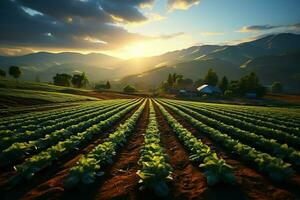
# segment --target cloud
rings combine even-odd
[[[212,36],[223,35],[226,33],[222,32],[201,32],[200,35],[205,36]]]
[[[162,19],[156,15],[145,15],[140,10],[141,7],[148,7],[154,4],[154,0],[134,0],[130,1],[116,0],[51,0],[47,1],[35,0],[1,0],[0,13],[0,47],[8,46],[12,48],[39,49],[43,48],[56,49],[91,50],[95,51],[108,50],[119,48],[129,43],[146,40],[152,40],[153,37],[135,33],[128,32],[125,28],[118,25],[117,19],[121,19],[125,23],[142,23],[151,20],[157,20]]]
[[[237,32],[244,33],[249,33],[265,31],[277,29],[279,29],[279,28],[288,30],[293,29],[299,29],[300,27],[300,23],[296,24],[284,25],[259,25],[245,26],[238,30],[237,31]]]
[[[172,39],[186,34],[183,32],[176,32],[178,33],[168,34],[162,35],[151,37],[154,39],[162,39],[160,40]]]
[[[185,10],[189,9],[191,6],[199,4],[200,0],[168,0],[168,9],[171,10],[177,10],[175,9]]]
[[[263,25],[262,25],[255,25],[251,26],[245,26],[238,30],[237,32],[243,33],[254,32],[262,31],[267,30],[274,29],[280,27],[280,26]]]
[[[26,48],[7,47],[0,47],[0,55],[7,56],[25,55],[26,54],[33,53],[35,52],[30,49]]]

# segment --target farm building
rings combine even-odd
[[[197,88],[197,92],[201,94],[220,94],[223,92],[217,87],[216,87],[209,85],[205,84]]]

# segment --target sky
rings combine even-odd
[[[167,52],[190,47],[195,45],[212,44],[235,44],[255,39],[263,35],[284,32],[300,33],[300,0],[294,0],[41,0],[0,0],[0,55],[22,55],[38,51],[59,52],[63,51],[85,53],[98,52],[125,59],[157,55]]]

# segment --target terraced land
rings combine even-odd
[[[84,102],[77,104],[54,106],[42,105],[18,110],[10,116],[0,117],[0,197],[5,200],[22,199],[149,199],[264,199],[300,199],[300,109],[290,109],[203,103],[165,99],[141,99],[121,99]]]

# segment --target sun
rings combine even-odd
[[[128,56],[129,57],[143,57],[147,55],[146,48],[147,50],[147,48],[146,44],[142,43],[136,43],[131,45],[126,48],[126,53]]]

